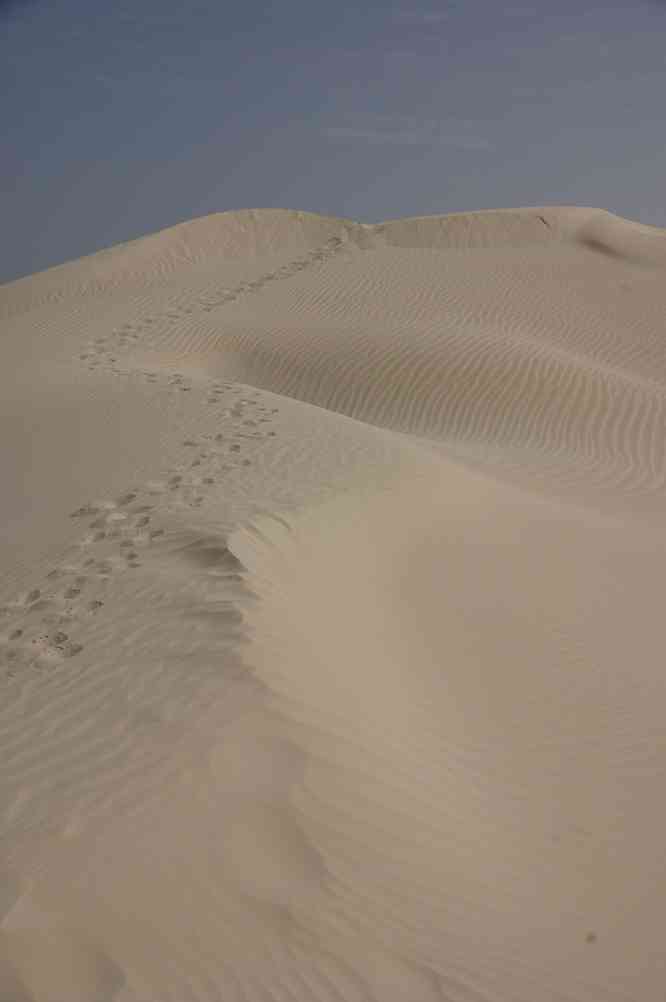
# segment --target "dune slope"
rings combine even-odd
[[[284,210],[250,210],[206,217],[0,287],[0,446],[3,468],[0,599],[0,1000],[6,1002],[144,1002],[308,1000],[361,1002],[661,1002],[665,978],[663,878],[666,678],[660,664],[665,557],[666,233],[587,208],[543,207],[391,221],[375,226]]]

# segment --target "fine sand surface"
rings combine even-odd
[[[532,208],[394,221],[375,226],[277,209],[212,215],[0,287],[0,1002],[664,1002],[666,981],[666,233],[587,208]]]

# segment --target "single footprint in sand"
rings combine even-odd
[[[85,578],[77,578],[74,584],[70,585],[63,593],[63,598],[70,600],[79,596],[85,584]]]
[[[117,504],[120,506],[124,506],[130,503],[135,500],[138,496],[136,492],[131,491],[124,494],[118,499]]]
[[[76,518],[97,515],[101,509],[98,506],[88,503],[71,513],[69,517]]]

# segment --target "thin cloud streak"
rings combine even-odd
[[[454,11],[420,11],[404,10],[396,13],[393,19],[401,23],[406,23],[428,25],[442,23],[448,20]]]
[[[323,134],[332,140],[357,140],[364,143],[373,144],[416,146],[441,146],[469,151],[489,152],[495,148],[486,138],[475,136],[461,136],[441,134],[435,134],[422,130],[404,130],[386,131],[343,126],[324,129]]]

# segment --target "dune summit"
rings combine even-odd
[[[283,210],[252,210],[204,217],[0,287],[0,445],[2,460],[0,576],[0,1001],[5,1002],[278,1002],[661,1002],[666,981],[664,870],[666,749],[664,743],[663,596],[666,592],[666,233],[592,208],[542,207],[399,220],[373,225]]]

